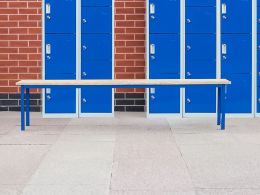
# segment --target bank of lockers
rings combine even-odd
[[[44,44],[45,48],[44,65],[44,78],[48,80],[54,80],[99,79],[112,79],[113,58],[112,56],[113,50],[112,46],[113,44],[112,25],[113,21],[112,10],[112,0],[81,0],[81,8],[76,8],[77,0],[66,0],[56,1],[46,0],[43,4],[45,12],[44,31],[45,31]],[[44,114],[49,115],[54,114],[54,116],[61,114],[75,115],[105,113],[112,113],[112,90],[104,87],[85,87],[77,93],[75,89],[67,87],[55,87],[45,90],[44,99]],[[80,32],[76,29],[77,23],[81,25],[81,44],[78,49],[76,43],[79,36],[75,34]],[[81,51],[81,63],[79,68],[76,60],[79,50]],[[81,9],[81,21],[76,21],[77,9]]]
[[[149,12],[149,44],[149,60],[148,64],[149,72],[148,78],[152,79],[155,78],[165,79],[176,78],[197,79],[226,78],[232,81],[232,85],[228,87],[227,104],[226,109],[228,113],[238,113],[249,114],[253,112],[252,107],[253,84],[252,81],[253,75],[252,62],[252,0],[241,0],[235,1],[223,0],[219,1],[211,0],[185,0],[185,14],[180,12],[179,1],[177,0],[159,1],[151,0],[148,2]],[[187,87],[182,96],[176,88],[175,96],[178,100],[174,100],[168,103],[169,107],[163,106],[167,95],[167,91],[159,90],[155,90],[153,94],[149,92],[149,108],[148,112],[151,114],[180,113],[186,114],[193,113],[216,113],[216,91],[215,87],[209,87]],[[185,29],[180,36],[180,25],[179,21],[185,21]],[[173,37],[177,38],[176,42],[180,43],[180,45],[171,43]],[[178,9],[175,13],[171,12],[167,13],[169,9],[173,10]],[[177,64],[181,58],[185,59],[183,63]],[[163,62],[160,67],[157,62]],[[220,20],[220,25],[216,24]],[[180,37],[185,36],[185,40]],[[184,109],[181,112],[180,107]],[[168,42],[164,39],[168,38]]]

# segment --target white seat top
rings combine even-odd
[[[21,86],[21,85],[32,86],[40,86],[44,85],[53,86],[78,86],[76,85],[85,86],[114,86],[118,85],[123,86],[129,86],[148,85],[146,86],[153,85],[163,86],[166,85],[207,85],[226,84],[230,84],[232,83],[228,80],[224,79],[156,79],[152,80],[142,79],[130,80],[124,79],[126,80],[22,80],[16,83],[16,85]]]

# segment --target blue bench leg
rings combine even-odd
[[[21,86],[21,131],[25,131],[25,120],[24,105],[24,86]]]
[[[221,115],[221,130],[225,130],[225,105],[226,91],[225,92],[226,85],[222,85],[221,90],[221,110],[222,114]]]
[[[216,88],[218,89],[218,103],[217,106],[218,104],[217,109],[217,125],[220,125],[221,121],[221,87]]]
[[[30,126],[30,89],[28,88],[26,88],[26,126]]]

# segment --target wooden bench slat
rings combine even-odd
[[[79,85],[92,86],[108,86],[119,85],[123,86],[140,85],[207,85],[226,84],[230,84],[232,83],[228,80],[224,79],[169,79],[161,80],[163,79],[150,80],[142,79],[139,79],[135,80],[22,80],[16,83],[17,86],[26,85],[31,85],[38,86],[42,85],[59,86],[65,85],[68,86],[75,86]]]

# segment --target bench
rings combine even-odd
[[[26,126],[30,126],[30,109],[29,105],[30,99],[30,89],[34,88],[35,89],[43,89],[50,88],[56,86],[62,86],[75,87],[75,89],[84,87],[85,86],[105,86],[113,88],[147,88],[145,89],[155,88],[159,86],[175,86],[180,88],[184,88],[188,86],[215,86],[218,92],[217,113],[217,125],[221,126],[221,130],[225,130],[225,102],[227,90],[227,86],[231,84],[231,82],[225,79],[180,79],[158,80],[151,80],[140,79],[136,80],[22,80],[16,83],[17,86],[20,86],[21,90],[20,89],[21,95],[21,130],[24,131]],[[26,105],[26,125],[25,122],[25,103]],[[24,101],[26,97],[26,103]]]

